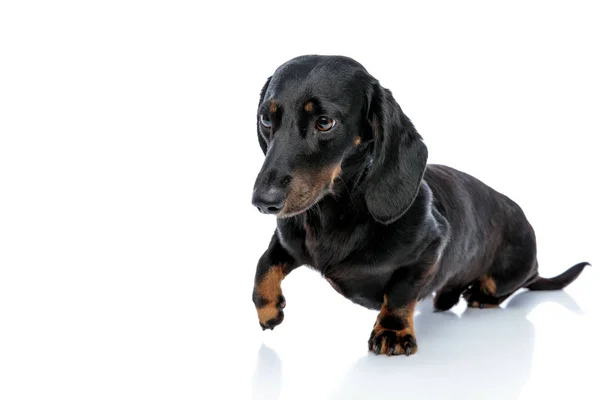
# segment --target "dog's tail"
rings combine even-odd
[[[528,289],[533,291],[550,290],[559,290],[565,287],[574,281],[581,273],[586,266],[591,265],[587,262],[582,262],[573,266],[561,274],[552,278],[544,278],[537,275],[532,278],[525,286]]]

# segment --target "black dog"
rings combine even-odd
[[[369,341],[369,350],[379,354],[414,354],[418,349],[412,322],[416,302],[435,291],[435,309],[448,311],[463,295],[470,307],[496,307],[518,289],[545,290],[561,289],[573,281],[588,263],[579,263],[554,279],[539,278],[534,231],[517,204],[473,177],[446,166],[427,164],[427,148],[411,122],[394,99],[360,64],[349,58],[337,56],[301,56],[285,63],[268,79],[261,92],[257,119],[258,141],[266,157],[255,184],[252,203],[262,212],[277,215],[277,228],[268,248],[258,263],[253,294],[261,327],[272,329],[282,321],[285,303],[280,284],[285,276],[300,265],[308,265],[321,272],[336,290],[355,303],[380,311]]]

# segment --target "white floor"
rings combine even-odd
[[[0,399],[231,399],[370,399],[378,397],[428,399],[528,399],[547,398],[598,399],[600,394],[597,383],[600,329],[597,268],[591,267],[566,291],[540,293],[520,292],[503,308],[495,310],[467,310],[464,303],[447,313],[432,313],[430,299],[421,303],[415,320],[420,352],[410,357],[375,356],[367,352],[367,341],[376,313],[361,308],[340,297],[319,275],[306,269],[296,270],[283,284],[288,303],[284,323],[272,331],[261,331],[250,298],[252,274],[242,272],[239,264],[185,267],[185,262],[175,263],[165,270],[151,262],[95,271],[37,272],[37,276],[28,275],[29,268],[6,275],[12,287],[4,286],[0,311]],[[209,268],[223,268],[219,274],[203,275]]]

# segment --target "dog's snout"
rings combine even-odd
[[[255,190],[253,196],[252,203],[262,212],[266,214],[278,214],[282,209],[285,203],[285,189],[276,187],[272,187],[265,191]]]
[[[254,191],[252,201],[253,205],[257,207],[262,212],[268,214],[278,214],[283,208],[286,200],[287,188],[291,181],[291,177],[287,175],[283,176],[279,176],[275,173],[264,174],[268,178],[264,180],[258,179]]]

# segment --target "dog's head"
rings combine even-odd
[[[370,165],[362,187],[367,208],[376,220],[383,223],[390,223],[398,219],[413,202],[425,169],[427,158],[427,149],[409,119],[405,116],[389,90],[385,89],[357,62],[347,57],[310,55],[294,58],[278,68],[265,84],[261,92],[257,116],[258,141],[266,157],[254,185],[253,202],[262,212],[275,214],[279,217],[289,217],[307,211],[333,190],[337,178],[342,175],[349,162]]]

